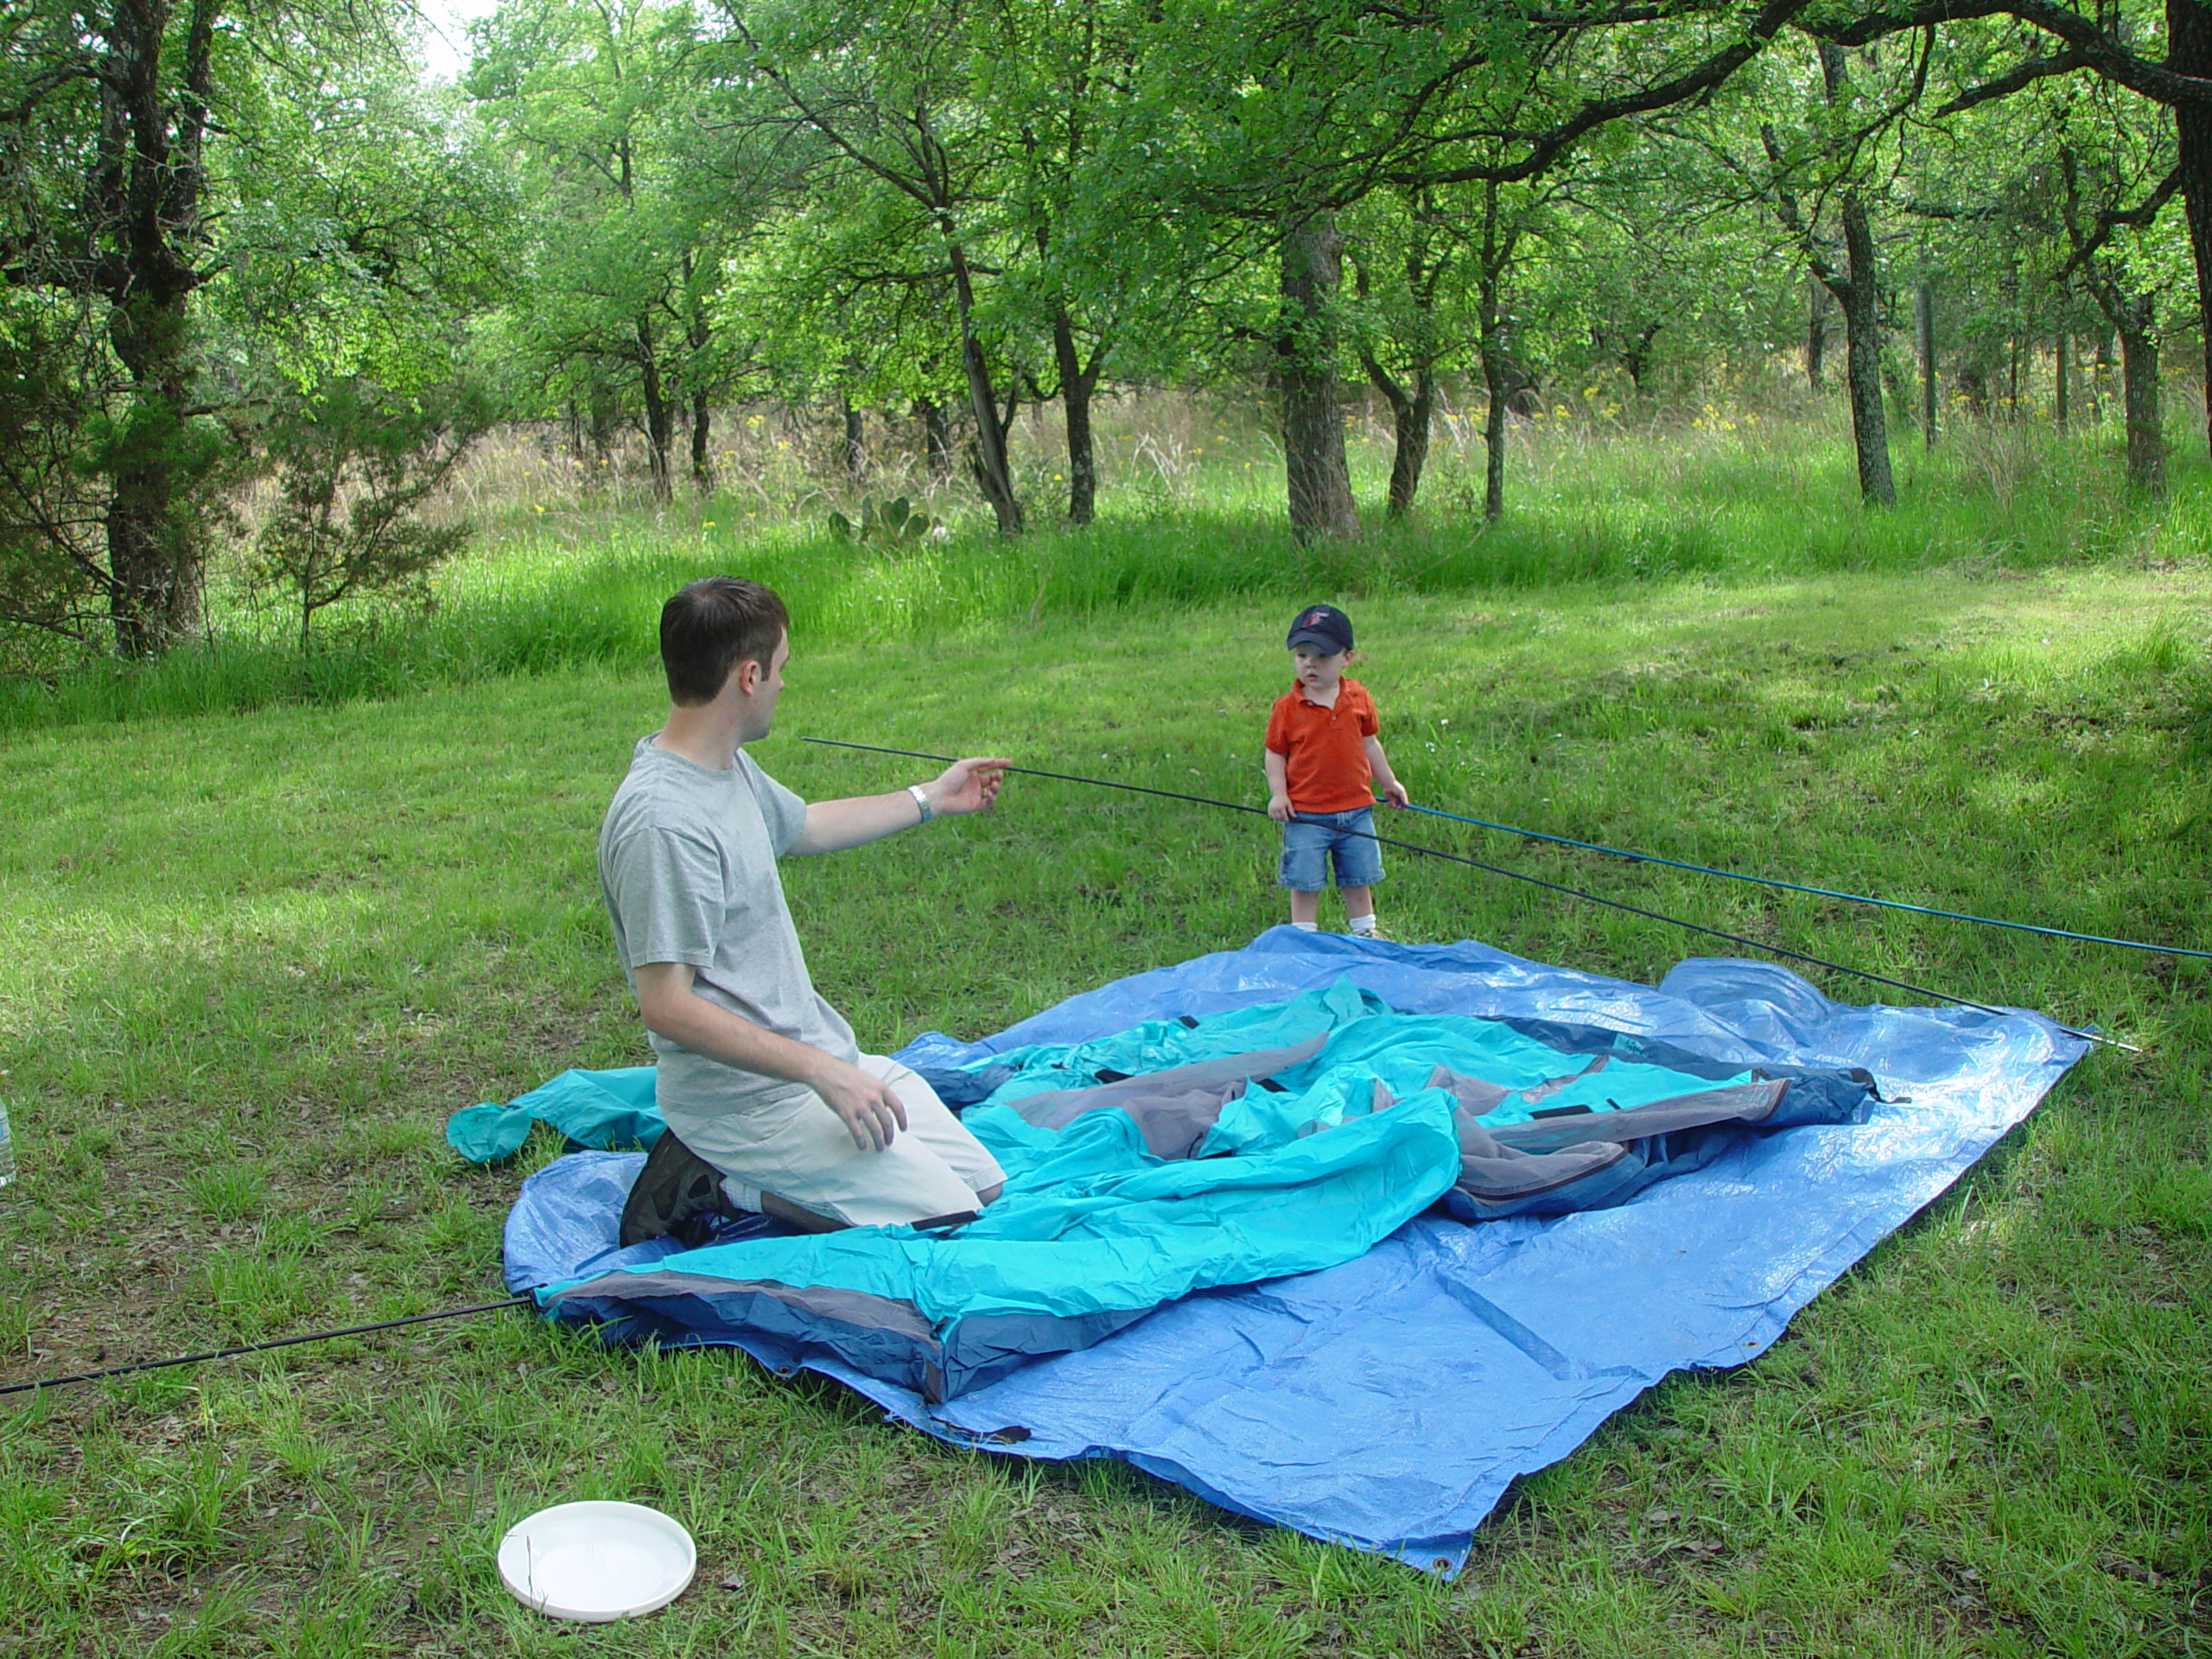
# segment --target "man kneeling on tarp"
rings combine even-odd
[[[672,705],[662,730],[639,741],[600,830],[597,862],[617,946],[658,1058],[656,1099],[667,1124],[633,1189],[621,1220],[623,1245],[668,1233],[706,1210],[765,1211],[807,1230],[912,1223],[976,1211],[998,1196],[1004,1172],[917,1074],[883,1058],[860,1054],[849,1024],[814,990],[779,881],[778,857],[845,849],[941,816],[981,811],[995,800],[1007,760],[963,759],[931,781],[886,794],[808,804],[766,774],[742,747],[769,734],[789,652],[787,611],[774,592],[752,581],[715,575],[688,584],[663,607],[659,640]]]

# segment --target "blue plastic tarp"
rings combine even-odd
[[[1530,962],[1475,944],[1413,947],[1275,929],[1248,945],[1102,986],[976,1044],[926,1034],[899,1056],[916,1067],[961,1067],[1041,1046],[1089,1043],[1148,1020],[1196,1019],[1326,988],[1341,976],[1400,1012],[1592,1026],[1660,1042],[1724,1066],[1864,1067],[1883,1094],[1858,1120],[1742,1136],[1709,1164],[1649,1188],[1622,1207],[1554,1217],[1514,1217],[1471,1224],[1420,1216],[1359,1257],[1317,1272],[1185,1296],[1084,1350],[1034,1361],[941,1405],[765,1330],[738,1344],[778,1369],[803,1364],[842,1380],[903,1420],[944,1439],[1053,1459],[1117,1456],[1237,1511],[1449,1573],[1511,1479],[1566,1456],[1607,1415],[1673,1369],[1742,1363],[1773,1342],[1798,1308],[1951,1181],[2028,1111],[2087,1046],[2033,1013],[1841,1006],[1782,968],[1730,959],[1683,962],[1656,988]],[[518,1288],[653,1264],[675,1251],[668,1241],[615,1251],[613,1222],[640,1154],[582,1153],[533,1175],[507,1227],[507,1274]]]

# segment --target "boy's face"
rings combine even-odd
[[[1308,694],[1325,693],[1336,685],[1342,677],[1349,653],[1342,651],[1328,653],[1321,645],[1302,644],[1291,649],[1294,674],[1300,684]]]

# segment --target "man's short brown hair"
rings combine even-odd
[[[771,588],[750,580],[715,575],[687,584],[664,603],[660,620],[660,648],[671,702],[681,706],[700,706],[714,700],[737,664],[751,659],[767,668],[789,626],[785,603]]]

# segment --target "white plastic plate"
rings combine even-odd
[[[527,1606],[551,1617],[582,1622],[606,1622],[646,1614],[669,1604],[686,1588],[696,1569],[696,1549],[689,1532],[673,1519],[651,1508],[624,1502],[587,1500],[541,1510],[518,1522],[505,1535],[497,1554],[499,1572],[509,1590]]]

